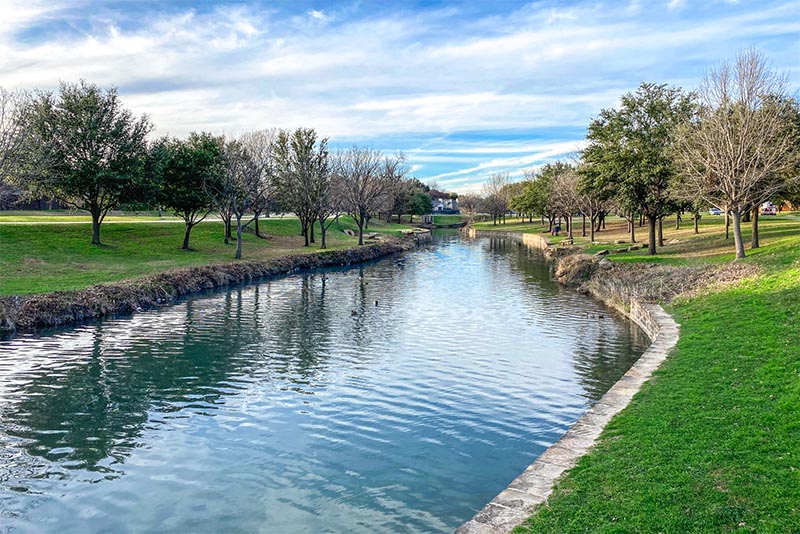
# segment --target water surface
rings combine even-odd
[[[428,248],[354,268],[311,272],[192,298],[170,307],[41,336],[23,336],[0,342],[0,532],[131,532],[364,532],[449,532],[474,514],[553,442],[626,371],[648,343],[642,332],[591,299],[551,283],[548,265],[535,252],[503,239],[460,240],[448,234]]]

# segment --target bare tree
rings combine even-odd
[[[391,222],[391,217],[393,212],[397,212],[399,217],[401,211],[408,199],[412,190],[411,185],[411,181],[407,179],[409,168],[406,156],[401,152],[393,157],[386,156],[384,160],[384,173],[386,177],[388,189],[385,196],[385,204],[384,208],[387,213],[387,222]]]
[[[460,208],[467,216],[469,222],[473,222],[478,211],[482,200],[479,196],[475,195],[466,194],[459,197],[459,202]]]
[[[363,246],[363,233],[365,225],[370,215],[384,206],[392,185],[393,177],[387,174],[381,153],[373,149],[358,147],[353,147],[345,151],[341,151],[337,154],[338,166],[338,172],[342,185],[342,198],[344,210],[352,216],[358,226],[358,244]]]
[[[7,183],[7,179],[18,171],[21,162],[24,154],[26,128],[24,124],[24,106],[27,98],[24,93],[8,91],[0,87],[0,207],[6,204],[5,195],[14,191]]]
[[[745,253],[741,230],[741,221],[743,213],[762,202],[786,186],[787,171],[796,161],[797,149],[794,143],[794,127],[786,112],[786,77],[772,71],[765,57],[752,49],[739,54],[734,64],[726,62],[708,72],[699,90],[700,108],[697,118],[675,130],[674,158],[681,172],[678,189],[686,199],[700,198],[731,215],[733,223],[736,258],[743,258]]]
[[[572,166],[565,166],[562,171],[555,175],[552,185],[553,191],[553,202],[557,210],[566,222],[567,226],[568,237],[570,240],[574,237],[573,233],[572,216],[580,207],[582,196],[579,192],[579,177]]]
[[[260,215],[266,211],[268,216],[269,206],[274,194],[275,184],[275,164],[273,150],[277,133],[276,129],[251,131],[242,135],[239,140],[250,155],[256,168],[260,169],[260,180],[254,189],[250,208],[254,217],[245,226],[255,222],[254,229],[256,236],[260,237],[259,220]]]
[[[327,248],[327,232],[332,223],[336,220],[341,210],[341,182],[338,174],[332,171],[327,138],[322,139],[317,143],[313,143],[316,139],[315,133],[308,149],[306,171],[308,175],[308,201],[312,208],[313,217],[320,224],[321,241],[320,246],[321,250]]]
[[[225,168],[225,181],[231,183],[227,189],[230,195],[229,204],[236,221],[236,229],[237,247],[234,259],[242,259],[242,247],[243,231],[242,218],[258,197],[262,185],[263,170],[258,164],[245,144],[238,140],[226,141],[224,150]]]
[[[509,173],[493,173],[483,185],[484,207],[491,216],[495,225],[501,217],[504,218],[508,208],[509,199],[507,193],[507,186],[509,183]]]

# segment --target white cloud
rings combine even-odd
[[[800,30],[800,1],[780,2],[751,9],[714,7],[703,18],[679,1],[642,8],[640,0],[612,4],[578,3],[568,9],[553,8],[551,4],[532,4],[518,11],[465,20],[457,9],[395,13],[373,11],[366,17],[332,7],[281,18],[273,11],[239,5],[205,12],[191,11],[148,14],[133,27],[107,13],[93,21],[90,31],[71,35],[43,33],[38,41],[17,42],[15,34],[35,23],[57,20],[72,3],[0,0],[0,86],[54,88],[60,79],[73,81],[81,77],[105,85],[117,84],[126,104],[139,113],[149,113],[161,133],[183,135],[193,130],[238,131],[273,126],[311,126],[338,141],[397,146],[405,138],[415,138],[404,146],[420,178],[434,177],[460,187],[493,171],[518,169],[557,157],[551,150],[571,151],[581,138],[580,130],[601,108],[617,105],[619,96],[645,80],[693,85],[706,67],[754,42],[765,45],[777,69],[795,68]],[[433,151],[418,139],[446,138],[448,143],[462,132],[480,133],[487,141]],[[552,148],[523,136],[572,126],[570,137],[554,139]],[[520,131],[520,141],[504,145],[491,139]]]

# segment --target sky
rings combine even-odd
[[[582,149],[587,125],[603,109],[618,106],[620,96],[646,81],[695,88],[707,70],[750,46],[768,56],[775,70],[788,73],[791,91],[800,89],[800,1],[714,0],[545,1],[528,3],[507,0],[456,2],[416,1],[296,1],[0,0],[0,88],[55,91],[60,81],[73,82],[84,79],[104,87],[117,86],[124,105],[137,114],[147,114],[155,126],[153,135],[184,136],[195,130],[234,135],[254,129],[312,127],[336,149],[357,145],[406,155],[414,175],[445,190],[460,192],[477,191],[492,172],[508,172],[514,180],[550,161],[573,158]]]

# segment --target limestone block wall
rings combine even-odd
[[[614,384],[604,396],[575,423],[565,434],[469,521],[458,528],[455,534],[502,534],[509,533],[533,514],[538,507],[545,503],[552,492],[554,485],[563,474],[577,464],[578,460],[592,448],[608,422],[629,404],[633,397],[665,359],[676,344],[679,336],[679,326],[659,305],[619,298],[622,304],[613,306],[641,327],[653,342],[635,364]],[[493,236],[499,232],[485,232]]]

